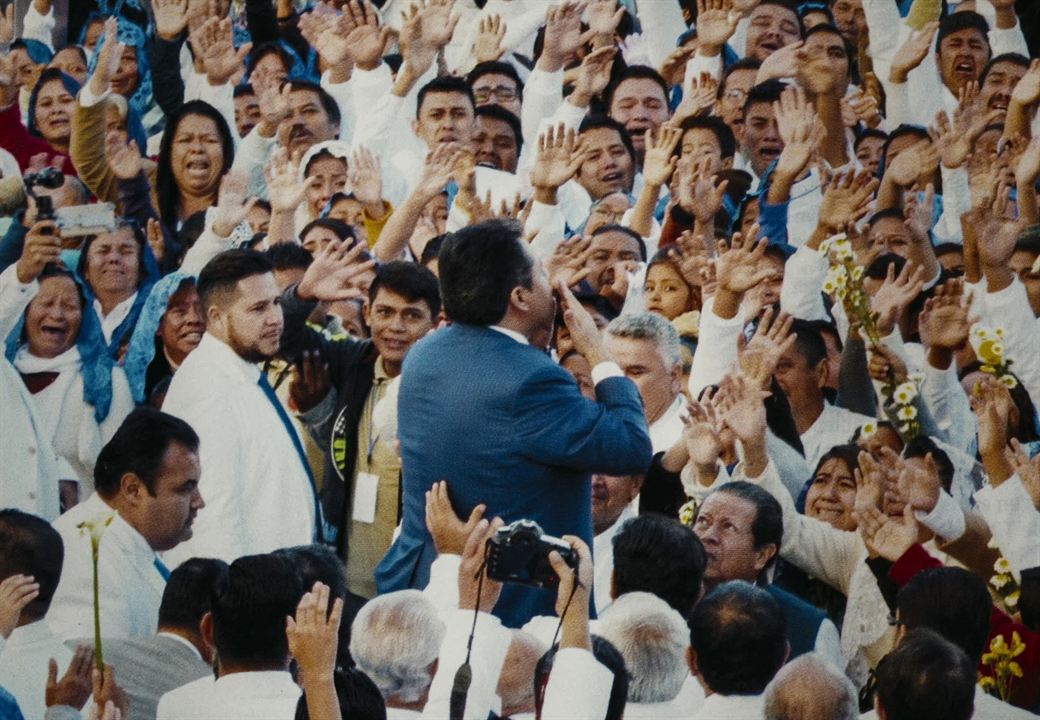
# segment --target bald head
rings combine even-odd
[[[514,631],[498,682],[497,691],[502,703],[501,717],[509,717],[527,713],[533,713],[535,708],[534,685],[534,674],[538,660],[549,648],[537,638],[526,632]]]
[[[781,669],[767,687],[764,694],[765,720],[856,720],[859,716],[856,688],[848,678],[817,653],[809,653],[794,659]]]

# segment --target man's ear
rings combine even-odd
[[[699,677],[699,670],[696,651],[692,647],[688,647],[686,651],[686,656],[687,662],[691,675]]]
[[[141,478],[136,473],[130,472],[125,472],[120,479],[119,494],[122,495],[131,506],[136,506],[142,502],[144,496],[148,494],[148,489]]]
[[[530,310],[530,305],[528,295],[528,289],[518,285],[511,290],[509,297],[509,305],[521,312],[525,313]]]
[[[215,305],[212,305],[205,309],[205,320],[207,329],[213,329],[222,335],[224,331],[224,325],[223,316],[219,308]]]
[[[617,592],[616,571],[612,570],[611,574],[610,583],[610,590],[609,595],[612,600],[616,600],[618,596]]]
[[[683,381],[683,370],[682,361],[675,363],[669,373],[672,383],[672,390],[677,393],[681,393]]]
[[[754,550],[755,556],[754,565],[757,573],[761,573],[777,553],[778,549],[777,545],[773,543],[768,543]]]
[[[363,316],[365,324],[370,328],[371,326],[371,308],[368,299],[365,299],[363,306]]]
[[[814,369],[817,380],[817,385],[821,388],[825,387],[828,379],[829,371],[827,360],[827,358],[822,359]]]
[[[215,648],[213,615],[212,612],[206,612],[203,616],[200,622],[199,628],[202,639],[210,647]]]
[[[721,159],[721,166],[723,170],[731,170],[733,167],[734,160],[733,156],[728,158]]]

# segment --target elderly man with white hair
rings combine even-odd
[[[683,427],[681,417],[685,404],[682,394],[682,368],[679,337],[675,327],[661,316],[653,313],[640,313],[618,317],[607,326],[605,338],[607,349],[626,376],[636,384],[642,400],[654,453],[666,452],[681,438]]]
[[[821,653],[813,652],[797,657],[781,668],[764,692],[764,720],[856,720],[860,717],[857,691],[851,680],[838,670]]]
[[[689,630],[682,616],[658,596],[646,592],[630,592],[619,597],[601,617],[597,634],[610,641],[621,653],[630,676],[624,720],[684,720],[692,717],[704,700],[703,691],[696,682],[691,682],[686,658],[689,647]]]

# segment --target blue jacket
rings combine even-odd
[[[592,545],[590,472],[624,475],[646,472],[652,460],[651,447],[639,393],[627,378],[609,378],[596,385],[597,402],[584,399],[572,377],[543,353],[489,328],[457,324],[429,335],[409,351],[404,364],[398,404],[398,430],[403,462],[401,534],[375,572],[379,593],[426,585],[436,552],[425,524],[425,492],[437,481],[446,480],[455,511],[464,519],[481,501],[487,505],[486,517],[500,517],[507,523],[523,518],[535,520],[549,536],[576,535]],[[535,615],[552,615],[555,593],[513,584],[504,589],[495,611],[507,626],[518,627]]]

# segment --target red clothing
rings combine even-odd
[[[46,155],[48,165],[56,158],[61,160],[60,170],[64,175],[78,176],[70,157],[66,154],[57,151],[44,139],[30,134],[27,128],[22,123],[20,110],[17,102],[6,109],[0,111],[0,146],[12,154],[23,172],[27,170],[32,157],[41,153]]]
[[[999,635],[1003,635],[1007,644],[1011,644],[1013,632],[1017,632],[1026,647],[1025,651],[1015,659],[1023,670],[1023,678],[1016,678],[1012,686],[1011,700],[1014,705],[1029,710],[1035,708],[1040,701],[1040,634],[1031,630],[994,606],[990,618],[990,632],[987,642],[987,649],[994,638]],[[889,570],[889,577],[902,588],[918,573],[929,568],[942,567],[942,563],[930,555],[920,544],[914,544]],[[990,668],[981,664],[978,668],[980,675],[992,676]]]

